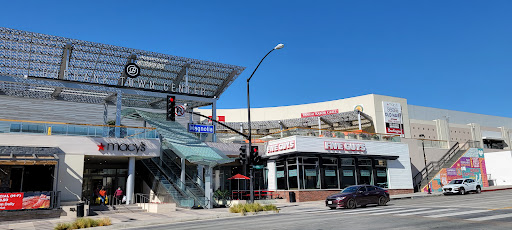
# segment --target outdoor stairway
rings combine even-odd
[[[191,177],[189,174],[185,173],[185,185],[188,190],[196,197],[200,198],[204,198],[205,196],[205,192],[203,187],[196,182],[201,180],[200,179],[196,177]],[[169,150],[165,150],[162,154],[163,163],[176,175],[181,175],[181,168],[172,158],[174,154]],[[198,204],[201,205],[206,205],[206,203],[202,204]]]
[[[151,173],[154,177],[173,199],[177,206],[184,207],[193,207],[194,203],[193,199],[188,196],[179,185],[180,182],[176,181],[176,178],[173,178],[166,174],[162,168],[158,164],[156,159],[146,159],[141,161],[144,165]],[[152,182],[147,185],[152,186]]]
[[[105,215],[121,213],[139,213],[146,212],[145,210],[135,204],[123,205],[125,204],[121,205],[116,205],[112,206],[108,205],[102,206],[101,205],[95,206],[90,206],[90,215]]]
[[[455,143],[439,161],[433,161],[427,164],[428,165],[414,176],[413,181],[415,185],[415,190],[420,191],[438,174],[441,169],[445,168],[449,168],[455,164],[459,158],[465,154],[470,148],[478,147],[478,142],[474,141],[467,141],[464,145],[460,146],[459,142]]]

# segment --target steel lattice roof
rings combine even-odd
[[[123,93],[123,105],[131,107],[156,108],[164,108],[166,102],[162,100],[163,94],[175,94],[179,103],[187,103],[192,107],[196,107],[211,104],[210,100],[193,100],[197,98],[207,98],[212,99],[219,98],[226,88],[241,74],[245,67],[200,60],[122,47],[30,32],[0,27],[0,77],[0,94],[5,94],[10,96],[27,97],[46,99],[58,99],[70,101],[90,103],[102,103],[114,94],[121,92],[119,88],[133,86],[129,94]],[[131,85],[127,82],[120,83],[125,64],[134,62],[141,68],[140,74]],[[164,90],[174,84],[177,87],[186,82],[191,89],[184,92],[169,92]],[[49,79],[58,80],[70,80],[79,86],[72,88],[67,88],[58,81],[48,81]],[[202,95],[198,95],[194,88],[203,90]],[[180,98],[179,94],[187,96]],[[22,78],[29,75],[29,79]],[[149,81],[155,84],[150,86]]]

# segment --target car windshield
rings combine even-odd
[[[453,180],[448,184],[462,184],[463,181],[461,180]]]
[[[351,186],[353,187],[348,187],[341,191],[341,193],[351,193],[357,191],[359,187],[355,186]]]

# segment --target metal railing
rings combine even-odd
[[[438,171],[446,167],[446,164],[450,161],[456,156],[461,155],[458,153],[465,152],[470,148],[474,148],[479,146],[479,141],[473,141],[469,140],[464,145],[460,146],[459,142],[457,142],[437,161],[432,161],[427,164],[424,168],[413,177],[413,181],[417,190],[420,191],[422,183],[426,181],[426,176],[433,172]],[[430,180],[434,178],[429,177]],[[419,177],[419,182],[418,180]]]
[[[367,140],[376,141],[397,142],[401,142],[401,136],[396,134],[367,133],[365,132],[343,131],[309,128],[298,127],[294,127],[273,133],[265,134],[252,134],[255,143],[260,142],[265,142],[291,136],[310,136],[321,137],[336,138],[350,140]],[[225,143],[235,143],[244,142],[247,140],[245,138],[238,134],[230,132],[217,132],[217,141]]]
[[[84,124],[65,123],[57,122],[32,121],[18,120],[0,119],[0,133],[21,133],[28,134],[51,135],[79,136],[100,137],[115,137],[115,129],[116,127],[120,128],[121,133],[121,137],[129,138],[152,139],[159,138],[155,128],[145,127],[121,126],[104,125]]]

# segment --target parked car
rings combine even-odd
[[[455,179],[451,181],[447,185],[443,186],[443,193],[444,195],[453,194],[459,194],[464,195],[468,192],[472,191],[476,193],[480,193],[481,191],[481,185],[476,182],[475,180],[471,179]]]
[[[363,207],[369,204],[385,205],[389,202],[390,198],[388,191],[382,188],[376,186],[368,185],[358,185],[352,186],[346,188],[339,193],[334,194],[327,197],[325,202],[326,206],[331,209],[335,209],[339,207],[342,207],[350,209],[357,208],[355,207],[359,206]]]

